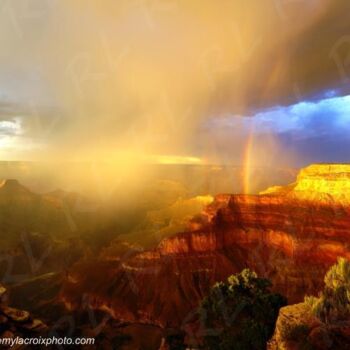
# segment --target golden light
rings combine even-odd
[[[193,164],[199,164],[203,163],[202,159],[192,156],[188,156],[168,155],[153,155],[146,158],[148,162],[158,164],[188,164],[186,165]]]

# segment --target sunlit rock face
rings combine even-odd
[[[295,183],[289,186],[283,187],[273,187],[266,190],[261,194],[285,193],[299,198],[300,199],[324,201],[335,200],[344,204],[350,204],[350,165],[346,164],[336,165],[338,164],[315,164],[301,170]]]
[[[324,273],[336,261],[338,256],[344,256],[350,259],[349,237],[350,233],[350,207],[347,203],[350,180],[350,165],[313,165],[301,171],[296,183],[285,187],[273,188],[259,195],[218,195],[199,217],[192,220],[189,231],[162,240],[157,249],[141,252],[131,251],[112,260],[103,255],[91,261],[83,261],[75,265],[61,290],[61,299],[71,308],[80,308],[82,295],[91,295],[94,308],[107,309],[114,317],[126,320],[150,322],[166,326],[184,325],[193,315],[193,311],[213,283],[247,267],[272,280],[275,290],[287,296],[290,303],[302,301],[305,294],[314,294],[322,288]]]
[[[350,322],[345,320],[337,324],[327,325],[323,323],[313,315],[309,306],[304,303],[300,303],[281,308],[279,314],[276,324],[274,335],[267,345],[267,350],[276,350],[317,349],[350,349]]]

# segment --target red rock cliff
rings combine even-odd
[[[261,275],[271,279],[276,290],[286,295],[291,303],[301,301],[305,293],[312,294],[321,289],[324,274],[329,266],[335,262],[338,256],[344,256],[350,259],[349,237],[350,233],[350,165],[313,165],[301,171],[295,184],[289,186],[272,188],[259,195],[219,195],[206,209],[201,216],[191,223],[192,231],[177,234],[162,241],[156,250],[145,252],[129,252],[113,259],[102,254],[93,261],[84,261],[75,266],[63,287],[61,297],[68,307],[75,308],[80,307],[83,295],[90,297],[92,307],[108,310],[115,318],[156,323],[166,326],[178,326],[184,324],[212,284],[245,267],[252,268]]]

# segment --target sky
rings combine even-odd
[[[304,166],[311,163],[335,163],[349,162],[350,138],[350,95],[339,96],[332,90],[324,93],[323,97],[316,100],[307,100],[284,106],[275,106],[258,111],[250,117],[230,114],[209,118],[202,124],[198,134],[204,147],[208,138],[213,142],[206,151],[215,159],[215,154],[219,154],[221,159],[224,159],[226,163],[241,164],[245,155],[248,138],[255,158],[254,164],[259,167],[268,165],[299,166]],[[232,156],[231,149],[237,150]]]
[[[350,58],[350,2],[346,0],[180,0],[75,0],[0,0],[0,158],[6,160],[109,160],[126,164],[131,162],[242,163],[248,149],[256,166],[281,164],[287,166],[298,166],[316,162],[349,162]]]

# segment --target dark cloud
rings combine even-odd
[[[217,109],[224,111],[229,110],[234,113],[250,114],[260,109],[277,105],[288,105],[300,101],[319,97],[320,92],[330,89],[337,89],[338,95],[347,95],[350,91],[350,2],[345,0],[329,1],[284,1],[275,0],[275,4],[280,11],[271,10],[269,21],[272,30],[258,40],[258,48],[242,63],[240,68],[232,74],[225,77],[217,88],[212,101],[213,112]],[[319,10],[317,17],[311,15]]]

